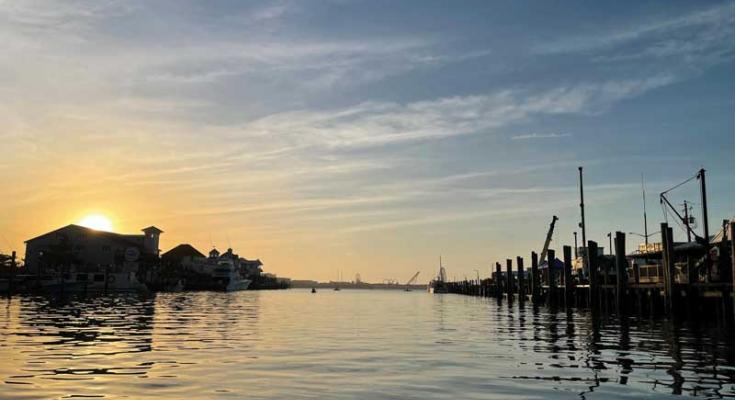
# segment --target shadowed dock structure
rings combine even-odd
[[[603,254],[597,242],[586,239],[584,216],[584,193],[582,187],[582,170],[580,166],[580,204],[583,245],[576,248],[576,231],[574,252],[572,246],[563,246],[560,260],[555,249],[548,248],[557,219],[554,215],[540,258],[535,252],[531,252],[531,271],[524,270],[524,258],[517,255],[515,269],[511,258],[507,258],[505,272],[497,262],[489,279],[473,281],[447,282],[448,293],[504,298],[570,308],[583,307],[608,313],[650,315],[662,315],[693,318],[702,317],[732,322],[735,318],[735,297],[733,293],[735,281],[735,219],[723,221],[721,231],[710,237],[706,203],[705,169],[700,169],[696,175],[662,193],[660,197],[664,212],[676,217],[677,224],[685,229],[687,242],[675,242],[673,228],[666,222],[660,224],[660,243],[649,243],[644,191],[644,219],[646,243],[633,252],[626,253],[626,234],[620,231],[608,234],[613,254]],[[673,207],[667,197],[671,191],[694,179],[700,182],[703,223],[701,237],[694,232],[686,206],[683,216]]]
[[[599,255],[597,242],[589,241],[584,251],[591,255],[588,261],[589,269],[579,268],[573,269],[572,246],[563,246],[563,261],[557,260],[555,249],[548,249],[548,261],[538,266],[538,256],[531,252],[531,271],[525,271],[523,258],[518,256],[515,269],[511,259],[506,259],[506,270],[502,272],[500,263],[496,263],[494,272],[490,278],[482,280],[467,280],[447,283],[448,292],[465,295],[514,299],[571,308],[582,307],[609,313],[649,315],[667,315],[681,317],[705,317],[731,321],[734,315],[733,292],[735,261],[732,256],[735,251],[735,220],[727,224],[720,241],[709,245],[709,249],[695,243],[674,244],[672,230],[666,223],[661,224],[661,250],[626,254],[624,232],[616,232],[614,238],[615,256]],[[645,259],[652,264],[641,264]]]

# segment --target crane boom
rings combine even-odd
[[[540,256],[539,263],[542,263],[545,259],[547,255],[550,243],[551,242],[555,226],[555,224],[558,219],[558,217],[554,215],[552,219],[548,233]]]
[[[411,285],[416,281],[420,273],[420,271],[418,272],[416,272],[407,283],[406,286],[410,286]]]

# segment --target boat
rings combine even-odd
[[[239,269],[235,265],[233,261],[229,259],[220,259],[217,265],[212,272],[212,277],[219,289],[229,292],[247,290],[252,281],[243,277]]]
[[[338,271],[337,281],[335,283],[334,291],[339,291],[341,290],[339,286],[339,285],[342,280],[342,276],[341,271]]]
[[[178,280],[176,284],[167,286],[164,287],[163,291],[166,292],[178,293],[184,291],[184,286],[182,282],[182,280]]]
[[[431,280],[428,286],[428,291],[431,293],[440,294],[444,293],[448,293],[448,288],[446,282],[446,270],[442,265],[441,256],[440,258],[439,269],[439,273],[435,279]]]

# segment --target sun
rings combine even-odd
[[[79,222],[79,225],[96,230],[112,232],[113,226],[111,220],[107,217],[103,215],[97,214],[93,214],[85,217]]]

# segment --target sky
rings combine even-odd
[[[0,252],[25,251],[22,241],[97,213],[108,216],[117,232],[132,233],[153,224],[165,231],[161,238],[162,251],[187,242],[202,250],[232,247],[242,256],[262,259],[266,271],[298,279],[351,279],[357,272],[366,281],[407,280],[418,270],[424,282],[436,274],[440,255],[451,279],[488,275],[495,262],[541,250],[552,215],[559,216],[552,249],[571,244],[579,219],[578,166],[584,166],[587,236],[606,247],[608,231],[643,233],[641,175],[645,178],[650,233],[665,219],[657,195],[706,167],[711,231],[735,214],[732,157],[735,146],[735,2],[692,1],[384,1],[380,0],[284,1],[0,1],[0,142],[0,180],[4,191],[0,220]],[[702,214],[696,180],[669,194],[673,204],[692,201],[696,218]],[[643,240],[628,234],[628,250]]]

